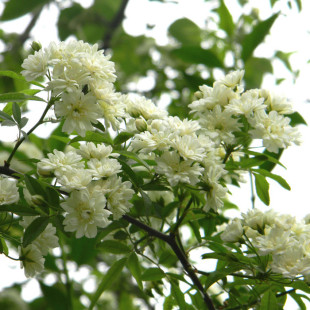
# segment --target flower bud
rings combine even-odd
[[[196,100],[203,98],[203,93],[200,91],[196,91],[194,94],[195,99],[198,99]]]
[[[35,51],[39,51],[42,47],[42,46],[39,42],[33,41],[31,45],[31,48]]]
[[[143,132],[146,131],[147,127],[147,124],[145,120],[140,118],[135,120],[135,125],[137,129],[139,132]]]

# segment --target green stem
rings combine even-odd
[[[43,123],[44,118],[46,115],[51,106],[53,105],[54,101],[55,100],[50,100],[50,101],[47,105],[42,115],[37,123],[27,132],[27,136],[31,134],[37,127]],[[13,149],[9,157],[5,162],[4,166],[7,167],[11,166],[10,165],[10,163],[19,147],[24,141],[26,138],[24,135],[22,138],[18,140]]]

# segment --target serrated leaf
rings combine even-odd
[[[16,122],[19,124],[21,120],[21,113],[20,106],[15,102],[13,102],[12,109],[13,116]]]
[[[97,244],[96,247],[97,248],[101,250],[103,252],[115,254],[126,254],[130,252],[131,250],[127,245],[119,241],[111,240],[106,240]]]
[[[122,132],[118,134],[113,141],[113,145],[117,145],[121,144],[125,142],[134,136],[134,134],[129,132]]]
[[[127,262],[127,266],[132,275],[135,279],[142,292],[143,290],[143,286],[141,278],[141,273],[140,264],[137,256],[134,252],[130,254],[130,255]]]
[[[286,181],[285,179],[278,175],[272,173],[266,170],[262,169],[252,169],[252,171],[256,172],[266,177],[268,177],[274,180],[279,183],[282,187],[288,190],[290,190],[291,189],[289,185]]]
[[[94,307],[97,301],[100,297],[102,293],[110,287],[111,287],[114,282],[118,279],[126,263],[127,259],[128,258],[122,258],[114,263],[107,272],[104,276],[99,285],[96,291],[92,297],[91,299],[91,303],[88,309],[88,310],[92,310]]]
[[[260,22],[255,26],[253,28],[251,32],[245,36],[243,40],[242,45],[241,59],[245,62],[251,57],[254,51],[259,44],[262,43],[266,36],[269,32],[273,24],[279,15],[279,13],[276,13],[269,18],[265,20]]]
[[[35,240],[45,229],[47,226],[49,222],[49,217],[41,217],[43,216],[36,218],[26,229],[24,233],[23,240],[23,247],[25,247]]]
[[[165,277],[165,274],[161,269],[153,267],[146,270],[144,272],[141,276],[141,280],[144,281],[158,281]]]
[[[265,204],[268,205],[270,204],[269,189],[269,184],[264,176],[254,173],[255,180],[255,184],[256,192],[261,201]]]

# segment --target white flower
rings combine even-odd
[[[241,220],[237,218],[236,218],[231,221],[228,224],[223,231],[223,232],[220,237],[221,237],[222,240],[226,242],[237,242],[242,238],[243,232],[243,228],[241,222]]]
[[[85,144],[80,145],[79,150],[77,150],[77,153],[81,155],[83,158],[88,159],[95,158],[99,159],[109,157],[117,157],[120,155],[116,153],[112,153],[113,149],[112,146],[106,146],[103,144],[104,143],[95,145],[93,142],[88,142]]]
[[[100,180],[90,184],[89,189],[90,192],[96,194],[102,194],[106,195],[107,199],[107,206],[109,210],[113,213],[113,219],[116,220],[118,219],[127,212],[128,212],[132,205],[130,202],[130,200],[135,192],[131,189],[131,183],[128,181],[123,182],[120,177],[114,175],[105,180]]]
[[[0,205],[12,204],[18,202],[19,198],[19,194],[17,185],[17,181],[12,179],[6,178],[0,176]]]
[[[21,73],[25,78],[27,81],[31,81],[37,78],[37,77],[42,76],[47,72],[49,57],[49,53],[44,52],[41,48],[40,50],[35,52],[34,55],[30,55],[26,58],[21,66],[26,70],[21,71]]]
[[[44,267],[44,259],[41,252],[37,247],[37,246],[33,244],[30,244],[26,247],[21,247],[20,250],[21,268],[25,268],[25,275],[27,278],[32,277],[34,277],[37,273],[41,273],[43,271]]]
[[[186,119],[180,120],[180,118],[176,116],[174,117],[170,116],[167,118],[167,122],[170,128],[171,132],[172,132],[177,135],[182,136],[187,135],[191,135],[197,132],[201,127],[197,121],[190,120]]]
[[[117,173],[121,172],[121,166],[117,160],[116,159],[106,158],[99,159],[95,158],[91,158],[88,162],[88,167],[93,176],[99,178],[104,177],[108,177]]]
[[[239,98],[232,99],[229,104],[225,107],[225,110],[232,113],[236,115],[242,114],[246,116],[247,118],[253,115],[256,111],[260,110],[264,110],[266,107],[266,105],[262,103],[264,103],[264,98],[259,97],[259,91],[257,90],[251,90],[241,94],[243,95]]]
[[[96,98],[90,93],[85,94],[79,90],[74,90],[69,93],[64,93],[60,96],[62,100],[55,103],[55,115],[58,117],[64,117],[65,121],[63,126],[62,131],[69,133],[76,131],[80,136],[85,136],[86,131],[90,131],[93,130],[92,123],[98,123],[97,119],[101,118],[101,111],[99,107],[96,103]]]
[[[47,255],[50,248],[51,249],[59,246],[58,239],[56,235],[56,229],[50,222],[45,229],[31,244],[35,245],[42,255]],[[25,216],[21,222],[19,223],[22,227],[26,228],[38,217],[29,216]]]
[[[223,78],[218,81],[214,82],[217,83],[222,84],[227,87],[233,89],[239,86],[243,78],[245,71],[243,70],[237,70],[229,73]]]
[[[180,182],[187,183],[193,185],[199,182],[199,177],[201,176],[204,169],[197,163],[195,163],[191,160],[182,160],[175,150],[174,152],[167,152],[163,153],[161,157],[156,158],[157,165],[155,168],[156,173],[162,174],[166,176],[168,181],[171,186],[175,186]]]
[[[202,161],[206,155],[205,148],[203,148],[200,144],[198,139],[197,136],[193,135],[191,136],[187,135],[185,136],[177,136],[172,140],[171,145],[174,149],[176,149],[179,153],[184,159],[188,159],[196,161]]]
[[[280,148],[286,148],[291,145],[292,142],[296,144],[300,144],[300,134],[297,128],[292,127],[289,125],[290,119],[279,114],[275,111],[272,111],[268,114],[263,111],[257,111],[254,115],[250,122],[254,129],[249,131],[254,139],[263,139],[263,144],[268,151],[277,153]]]
[[[44,175],[49,175],[54,172],[56,176],[60,176],[64,172],[73,168],[80,169],[84,168],[84,163],[80,160],[83,160],[81,156],[72,151],[64,153],[55,149],[54,153],[49,153],[47,158],[42,159],[41,161],[37,163],[37,169],[39,174]]]
[[[67,213],[63,222],[65,231],[76,232],[76,238],[80,238],[85,235],[88,238],[94,238],[97,234],[97,226],[102,228],[106,226],[110,223],[108,216],[112,213],[105,209],[106,203],[106,199],[104,195],[90,195],[87,190],[82,190],[80,191],[73,191],[70,196],[66,201],[61,204],[62,207]]]
[[[276,111],[280,114],[289,114],[293,113],[292,107],[291,103],[289,103],[286,97],[282,97],[263,89],[264,90],[260,90],[260,95],[265,98],[265,103],[267,106],[268,110],[272,111]]]
[[[57,176],[57,181],[62,185],[62,189],[65,191],[70,192],[73,190],[77,190],[86,189],[87,185],[92,181],[92,173],[87,169],[82,169],[70,168],[68,167],[67,169]]]

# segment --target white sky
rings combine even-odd
[[[280,62],[275,62],[274,76],[279,77],[287,77],[286,81],[279,85],[274,85],[274,79],[271,75],[264,80],[263,87],[286,96],[292,101],[294,109],[301,113],[305,120],[310,124],[310,104],[305,101],[310,98],[309,89],[310,68],[307,63],[310,58],[309,32],[310,28],[309,20],[310,6],[310,1],[303,1],[303,11],[299,14],[296,9],[290,10],[285,5],[285,1],[278,1],[272,12],[280,11],[284,13],[276,21],[265,43],[257,49],[255,56],[270,57],[274,50],[281,50],[285,52],[295,52],[290,59],[294,70],[300,70],[300,74],[295,84],[292,83],[291,75]],[[310,127],[300,126],[304,141],[302,146],[293,146],[284,152],[281,161],[288,169],[277,168],[274,172],[279,174],[285,178],[293,189],[289,192],[282,188],[276,183],[271,182],[270,194],[271,198],[271,207],[280,212],[293,214],[300,218],[310,212],[308,193],[310,169],[309,161],[310,147]],[[172,3],[163,5],[156,1],[152,2],[147,0],[130,0],[126,13],[128,17],[124,23],[126,30],[133,35],[139,35],[146,32],[146,23],[155,24],[154,28],[146,33],[155,37],[160,44],[166,44],[166,30],[171,21],[183,17],[189,17],[200,26],[204,26],[206,13],[212,5],[212,1],[196,0],[180,0],[178,6]],[[51,41],[58,40],[55,24],[58,12],[55,5],[50,5],[49,10],[44,11],[40,18],[36,27],[32,32],[34,38],[45,46]],[[232,189],[233,194],[231,198],[243,211],[251,207],[249,184],[244,186],[242,190]],[[1,24],[1,28],[5,31],[24,29],[31,17],[27,16],[10,22]],[[247,8],[258,7],[262,18],[268,18],[271,14],[268,0],[256,1],[252,0]],[[4,274],[8,267],[7,264],[15,267],[17,275],[9,278],[15,281],[23,281],[24,277],[20,275],[19,268],[15,262],[9,262],[0,255],[0,274]],[[239,7],[233,4],[237,1],[225,1],[234,16],[238,16],[240,12]],[[10,281],[5,281],[1,276],[0,287],[10,285]],[[82,0],[84,5],[89,5],[92,1]],[[0,137],[4,132],[0,126]],[[0,3],[0,13],[4,4]],[[295,305],[286,308],[292,310]],[[15,140],[13,135],[10,140]],[[34,103],[36,109],[38,103]],[[268,208],[263,205],[263,209]]]

